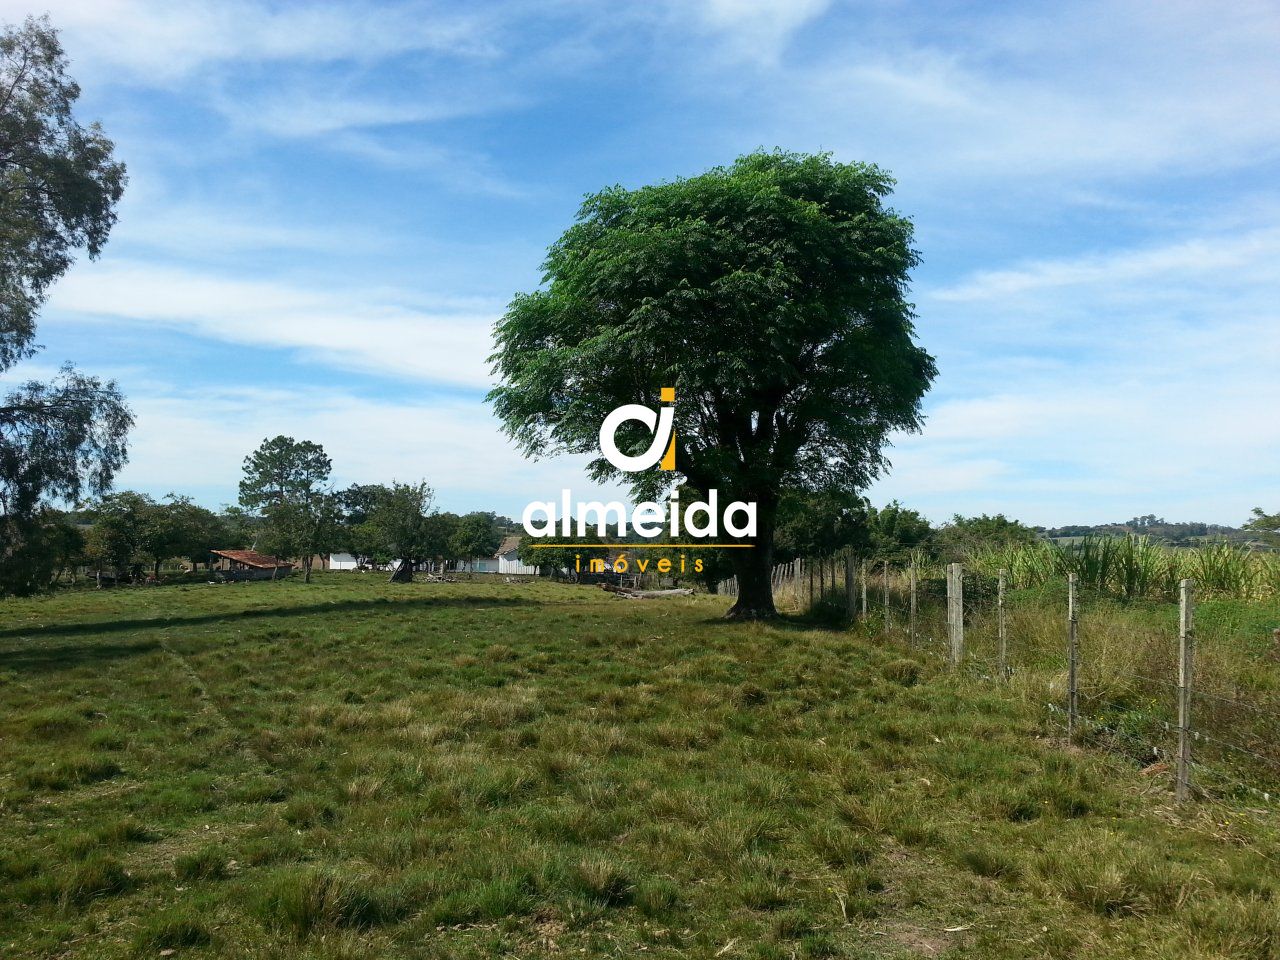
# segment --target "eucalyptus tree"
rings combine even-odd
[[[81,90],[67,74],[67,63],[56,33],[47,20],[28,18],[21,26],[0,28],[0,375],[36,353],[36,316],[53,283],[66,272],[81,249],[92,258],[98,256],[116,220],[116,208],[126,181],[124,165],[114,158],[114,146],[97,124],[81,125],[72,112]],[[45,540],[47,508],[53,500],[77,501],[83,496],[106,493],[127,457],[126,437],[133,419],[116,384],[80,373],[68,363],[50,381],[27,380],[0,396],[0,565],[31,562],[30,551]],[[0,576],[0,592],[28,592],[32,578]]]

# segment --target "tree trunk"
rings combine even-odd
[[[730,551],[730,561],[737,579],[738,591],[736,601],[725,616],[731,620],[753,620],[770,619],[777,616],[772,593],[772,558],[776,505],[758,500],[757,537],[748,541],[755,546],[751,549],[734,549]]]
[[[158,582],[160,577],[161,560],[157,559],[154,560],[153,573],[153,579]]]
[[[313,557],[309,555],[303,560],[304,572],[304,584],[310,584],[311,580]]]
[[[388,582],[392,583],[397,582],[412,582],[413,577],[412,572],[412,566],[409,561],[402,559],[399,564],[393,572]]]

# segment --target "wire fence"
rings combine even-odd
[[[964,569],[961,565],[892,564],[846,555],[795,561],[775,567],[772,577],[775,603],[780,610],[841,620],[878,638],[978,678],[1003,685],[1043,707],[1045,726],[1070,742],[1104,748],[1127,756],[1153,778],[1169,778],[1179,800],[1208,796],[1273,803],[1280,799],[1280,647],[1270,635],[1244,638],[1217,620],[1197,625],[1196,581],[1183,579],[1176,603],[1149,603],[1132,616],[1098,594],[1082,591],[1074,574],[1036,590],[1012,590],[1006,570],[992,575]],[[722,593],[737,594],[732,578],[719,585]]]

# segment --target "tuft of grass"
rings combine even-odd
[[[25,787],[35,790],[64,791],[73,787],[108,780],[120,775],[123,771],[115,761],[108,758],[93,756],[84,756],[53,761],[48,765],[26,770],[19,775],[19,782]]]
[[[192,907],[177,907],[165,911],[145,921],[133,937],[133,946],[136,953],[153,956],[160,951],[176,951],[184,948],[199,947],[211,944],[214,940],[212,929],[204,919],[191,913]]]
[[[535,885],[532,878],[525,872],[517,870],[500,870],[490,875],[468,879],[446,893],[433,904],[430,911],[433,921],[438,924],[455,924],[493,920],[524,915],[533,908]]]
[[[41,862],[34,853],[9,851],[0,853],[0,879],[7,881],[19,881],[35,876],[40,870]]]
[[[407,904],[400,892],[393,887],[379,885],[369,879],[318,867],[282,868],[261,882],[251,895],[249,908],[267,927],[302,939],[318,928],[370,928],[394,922],[405,915]]]
[[[1193,886],[1191,878],[1176,864],[1148,850],[1123,847],[1114,841],[1103,845],[1079,843],[1041,855],[1036,864],[1040,876],[1066,900],[1102,916],[1136,915],[1167,910],[1187,897]]]
[[[134,881],[120,860],[111,856],[99,854],[91,856],[75,866],[56,875],[47,889],[63,907],[82,906],[97,898],[125,893],[133,887]]]
[[[580,895],[608,906],[621,906],[630,902],[633,891],[633,885],[625,867],[616,861],[597,857],[580,860],[571,870],[571,885]]]
[[[806,831],[806,840],[811,848],[825,864],[835,869],[867,865],[875,859],[879,851],[879,844],[862,834],[835,824],[825,822],[811,827]]]
[[[231,859],[225,849],[217,846],[208,846],[192,852],[179,855],[174,862],[174,874],[178,881],[187,883],[223,879],[229,874],[228,865]]]
[[[889,681],[906,686],[913,686],[919,681],[921,673],[921,665],[916,661],[905,659],[897,659],[886,664],[882,669],[882,675]]]
[[[1022,875],[1022,866],[1016,857],[1008,851],[993,845],[979,843],[975,843],[966,847],[957,853],[956,860],[963,866],[979,876],[995,879],[1010,880],[1017,880]]]
[[[632,899],[637,910],[645,916],[658,919],[667,917],[679,908],[681,900],[680,889],[674,880],[663,877],[646,877],[636,883]]]

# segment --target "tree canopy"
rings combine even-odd
[[[860,490],[887,465],[883,450],[893,431],[913,431],[921,425],[920,401],[936,373],[933,360],[914,340],[912,307],[905,297],[910,270],[917,262],[910,221],[884,205],[894,181],[875,165],[835,162],[830,156],[758,151],[698,176],[633,190],[616,185],[587,198],[574,225],[548,250],[542,289],[516,296],[497,326],[493,365],[502,382],[489,396],[509,435],[529,454],[591,453],[590,471],[597,480],[624,478],[638,497],[652,498],[683,477],[693,489],[760,504],[755,550],[733,550],[740,594],[731,616],[767,616],[773,613],[769,575],[777,504],[785,490]],[[659,471],[620,475],[597,450],[599,427],[607,414],[625,402],[657,406],[663,387],[674,387],[677,474]],[[618,435],[620,449],[640,452],[652,439],[632,421]]]
[[[374,543],[393,558],[400,561],[391,579],[405,581],[412,579],[412,570],[416,564],[448,554],[455,533],[456,517],[432,512],[434,493],[426,481],[415,484],[394,483],[383,491],[374,504],[365,525]]]
[[[452,553],[455,558],[464,561],[492,557],[501,543],[502,535],[496,514],[489,512],[473,512],[462,516],[457,521],[452,544]]]
[[[864,550],[868,542],[868,519],[866,501],[858,494],[845,490],[828,489],[820,492],[790,491],[780,501],[777,531],[777,548],[783,562],[799,557],[815,557],[828,556],[847,549]]]
[[[66,74],[67,64],[56,33],[46,19],[29,19],[21,26],[0,30],[0,375],[35,353],[36,315],[52,284],[68,269],[79,249],[96,258],[116,221],[116,208],[125,184],[125,167],[113,157],[114,146],[97,125],[82,126],[72,114],[80,89]],[[47,507],[50,499],[77,500],[85,493],[97,495],[107,491],[127,456],[125,439],[133,419],[116,384],[81,374],[67,364],[51,382],[29,381],[0,397],[0,564],[31,562],[31,549],[47,540]],[[32,579],[0,577],[0,592],[24,592],[12,585]]]
[[[1280,546],[1280,512],[1268,514],[1260,507],[1254,507],[1251,519],[1243,525],[1244,529],[1255,535],[1264,542],[1276,546]]]
[[[893,501],[879,509],[871,508],[868,513],[868,550],[875,559],[901,563],[918,550],[928,547],[933,531],[927,519],[918,512]]]
[[[263,522],[259,530],[259,549],[276,556],[301,559],[306,582],[310,583],[314,554],[329,550],[337,538],[341,507],[339,496],[327,488],[332,464],[321,445],[280,435],[266,440],[244,462],[244,475],[239,487],[241,506],[261,512]]]
[[[1037,532],[1019,521],[1007,517],[1003,514],[990,515],[984,514],[967,518],[957,514],[946,524],[937,530],[934,536],[936,552],[942,557],[952,560],[963,560],[976,549],[1034,543],[1038,538]]]

